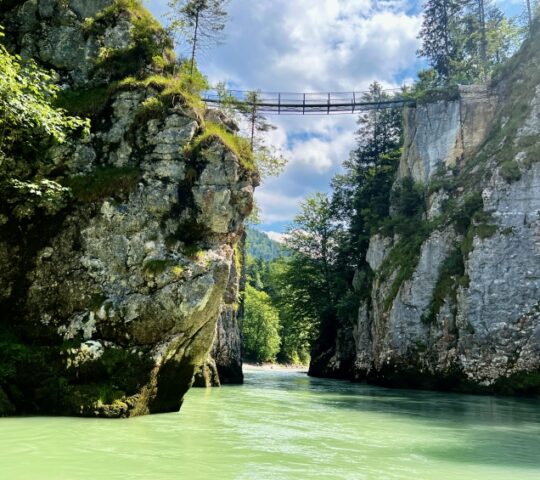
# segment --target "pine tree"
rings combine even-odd
[[[343,164],[347,173],[335,177],[333,181],[333,206],[335,214],[344,222],[349,225],[347,244],[342,252],[343,261],[349,262],[352,269],[363,263],[371,231],[376,226],[378,219],[385,217],[388,213],[389,203],[388,199],[399,154],[402,131],[402,112],[398,109],[376,109],[364,113],[358,118],[357,145],[348,161]],[[365,94],[364,100],[371,102],[389,100],[390,95],[382,91],[381,85],[376,82],[370,86],[369,92]]]
[[[419,37],[422,41],[422,46],[418,51],[419,56],[427,58],[440,77],[444,81],[448,81],[454,72],[455,67],[459,62],[461,58],[461,50],[457,32],[460,18],[463,12],[464,4],[464,0],[427,0],[424,12],[424,18],[421,31]]]
[[[463,44],[463,71],[466,77],[461,79],[474,82],[479,79],[486,80],[492,72],[495,66],[506,60],[514,52],[520,41],[519,29],[512,19],[507,19],[501,10],[489,0],[473,0],[469,5],[469,9],[461,24],[461,36]]]
[[[261,97],[258,91],[249,92],[242,103],[236,102],[236,109],[248,124],[248,136],[250,143],[250,147],[260,174],[263,177],[279,175],[285,166],[286,160],[277,150],[267,145],[265,138],[265,134],[277,128],[272,124],[268,122],[266,117],[260,110]],[[245,310],[245,305],[244,298],[246,289],[247,277],[246,266],[247,262],[246,245],[246,234],[244,233],[240,239],[239,244],[241,268],[239,286],[240,298],[240,303],[238,311],[238,318],[242,321]],[[228,96],[223,91],[219,97]]]
[[[193,74],[197,54],[201,49],[211,47],[220,41],[226,22],[228,14],[225,8],[229,0],[170,0],[168,5],[170,9],[169,15],[170,25],[170,30],[174,33],[178,33],[186,38],[191,47],[190,62],[190,72]]]
[[[525,0],[526,6],[526,13],[529,31],[533,30],[532,29],[534,19],[537,13],[538,8],[538,4],[537,0]]]

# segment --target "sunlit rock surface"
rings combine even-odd
[[[412,274],[399,281],[399,260],[393,265],[390,253],[399,246],[399,238],[385,238],[378,234],[372,238],[367,257],[374,275],[371,292],[358,292],[363,298],[355,324],[340,326],[333,348],[314,355],[310,371],[314,375],[343,377],[386,385],[511,394],[540,394],[540,33],[538,29],[491,87],[460,87],[458,97],[420,105],[405,110],[405,147],[399,170],[399,179],[409,176],[424,185],[426,204],[424,219],[429,235],[422,241]],[[474,200],[479,205],[466,231],[461,231],[456,212]],[[452,261],[462,263],[462,272],[449,274],[445,269]]]
[[[0,306],[14,328],[18,340],[2,340],[17,353],[12,357],[17,381],[0,386],[0,414],[13,412],[118,417],[178,410],[195,372],[207,357],[214,340],[218,318],[220,329],[227,328],[228,309],[236,300],[230,300],[231,278],[235,278],[234,246],[243,232],[243,221],[251,211],[258,174],[245,168],[236,156],[217,140],[211,140],[201,149],[187,154],[185,148],[204,127],[205,118],[181,101],[170,102],[158,115],[144,116],[144,104],[159,94],[155,89],[136,87],[113,92],[93,121],[91,137],[73,141],[45,153],[69,185],[80,185],[68,207],[49,217],[40,213],[19,224],[4,205],[0,224]],[[112,3],[106,0],[76,1],[32,0],[18,3],[6,16],[10,48],[58,70],[64,84],[77,88],[106,83],[108,73],[95,68],[100,49],[110,48],[122,51],[132,45],[133,22],[140,18],[121,13],[113,23],[104,23],[94,34],[87,19]]]

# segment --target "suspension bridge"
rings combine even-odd
[[[413,105],[415,101],[404,96],[401,89],[397,90],[383,90],[379,97],[374,99],[370,92],[295,93],[258,92],[251,92],[236,90],[228,90],[224,92],[213,89],[202,93],[202,100],[209,105],[219,106],[227,104],[243,107],[247,110],[255,110],[263,113],[283,115],[314,115],[353,114],[364,111],[394,108],[401,108],[407,105]]]

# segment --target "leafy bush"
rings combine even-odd
[[[514,160],[508,160],[501,165],[500,169],[500,173],[503,178],[509,183],[520,180],[521,176],[521,172],[518,163]]]
[[[40,68],[32,61],[23,63],[21,57],[12,55],[0,44],[0,109],[1,113],[0,118],[0,155],[5,154],[13,144],[25,139],[26,144],[34,142],[41,136],[50,138],[55,141],[61,143],[65,141],[68,135],[76,130],[83,129],[88,130],[89,125],[87,121],[74,117],[66,116],[65,111],[55,108],[52,104],[59,90],[54,81],[53,75]],[[4,36],[0,25],[0,39]]]
[[[275,361],[280,346],[279,325],[279,314],[275,307],[272,306],[269,296],[264,292],[258,290],[248,284],[245,293],[245,311],[242,328],[246,358],[256,362],[270,362]]]

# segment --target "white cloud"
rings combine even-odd
[[[272,240],[277,242],[281,244],[285,244],[288,235],[280,232],[270,231],[265,231],[262,233],[264,233]]]
[[[372,81],[376,80],[388,87],[397,87],[405,77],[410,78],[417,62],[416,55],[421,18],[418,11],[419,0],[234,0],[230,3],[230,20],[227,26],[225,44],[203,55],[200,59],[200,66],[213,83],[224,79],[235,88],[268,91],[297,92],[364,91]],[[327,190],[332,176],[336,173],[354,145],[355,116],[324,116],[288,117],[270,117],[278,127],[269,137],[271,143],[281,149],[290,162],[282,176],[277,179],[268,179],[256,194],[264,224],[283,223],[291,220],[297,211],[298,205],[304,196],[317,190]],[[154,0],[145,2],[155,12],[164,11],[168,0]]]
[[[258,189],[256,197],[263,221],[263,223],[288,223],[294,217],[304,196],[295,196],[288,194],[279,189],[278,190],[271,188],[271,182],[267,182]]]

